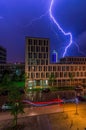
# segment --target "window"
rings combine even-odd
[[[62,71],[65,71],[65,66],[62,66]]]
[[[46,60],[46,65],[48,65],[48,60]]]
[[[39,66],[39,71],[42,71],[42,66]]]
[[[37,60],[37,65],[40,65],[40,60]]]
[[[46,47],[46,52],[48,52],[48,47]]]
[[[44,78],[44,73],[41,73],[41,78]]]
[[[36,78],[39,78],[39,74],[37,72],[36,74]]]
[[[38,46],[36,46],[36,52],[40,52],[40,47]]]
[[[42,54],[40,52],[39,54],[39,58],[42,58]]]
[[[42,45],[42,40],[39,40],[39,45]]]
[[[49,78],[49,73],[46,73],[46,78]]]
[[[32,43],[32,39],[28,39],[28,44],[31,45]]]
[[[34,45],[37,45],[37,40],[34,40]]]
[[[53,71],[56,71],[56,67],[54,65],[53,67]]]
[[[41,47],[41,52],[45,52],[45,47]]]
[[[35,46],[31,46],[31,52],[34,52],[35,50]]]
[[[41,65],[45,65],[45,60],[41,60]]]

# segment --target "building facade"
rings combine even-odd
[[[5,64],[7,59],[7,53],[6,49],[1,46],[0,47],[0,64]]]
[[[27,87],[34,86],[39,86],[43,85],[45,86],[49,84],[49,79],[51,75],[54,75],[54,81],[53,85],[57,86],[58,87],[73,86],[82,85],[86,85],[86,67],[85,60],[86,62],[86,57],[82,57],[82,61],[78,56],[78,58],[72,59],[72,63],[68,62],[63,62],[66,60],[61,60],[59,63],[55,64],[50,64],[50,57],[49,59],[50,54],[50,50],[49,39],[45,38],[34,38],[26,37],[26,42],[25,65],[25,72],[27,76],[28,77],[26,81],[26,85]],[[66,59],[68,60],[66,61],[70,61],[71,57],[70,57]],[[81,62],[81,64],[80,65],[80,60]],[[76,60],[77,62],[77,63],[75,62]]]
[[[65,57],[60,59],[60,63],[65,64],[86,64],[86,57]]]

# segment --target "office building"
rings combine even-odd
[[[45,86],[49,84],[49,79],[51,75],[54,75],[54,81],[53,85],[59,87],[71,86],[84,85],[82,86],[86,85],[86,67],[85,60],[86,62],[86,57],[69,57],[61,59],[59,63],[55,64],[50,64],[50,57],[49,59],[50,53],[50,46],[49,39],[47,38],[34,38],[26,37],[26,42],[25,65],[25,72],[27,75],[26,86],[29,87],[34,85],[35,86],[41,86],[41,85]]]
[[[7,53],[6,49],[1,46],[0,47],[0,64],[5,64],[7,59]]]

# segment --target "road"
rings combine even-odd
[[[64,104],[60,105],[60,104],[53,105],[40,107],[29,107],[28,109],[28,107],[24,109],[24,113],[25,112],[23,115],[19,115],[19,117],[21,117],[34,116],[43,115],[55,113],[63,112],[74,111],[72,112],[76,113],[76,104],[75,103],[71,103],[69,104]],[[10,116],[10,112],[6,111],[7,112],[0,112],[0,122],[1,120],[12,119],[13,118],[11,114]],[[86,109],[86,103],[79,103],[77,106],[77,113],[81,112],[80,111],[80,110],[85,109]]]
[[[19,119],[20,122],[25,124],[27,122],[25,130],[31,129],[30,130],[36,129],[34,130],[45,130],[43,129],[48,130],[85,130],[86,126],[86,103],[79,103],[77,107],[77,115],[76,112],[76,104],[70,103],[72,104],[57,105],[53,105],[42,107],[36,107],[26,108],[24,109],[25,113],[23,115],[19,115],[19,117],[25,117],[20,119],[22,120]],[[4,126],[2,123],[2,121],[3,123],[4,121],[6,126],[6,122],[7,124],[7,127],[10,122],[9,118],[10,119],[14,118],[10,115],[10,112],[1,112],[0,115],[0,123],[1,123],[0,125],[1,127]],[[8,120],[9,122],[8,124],[7,122]],[[28,118],[26,118],[26,117],[30,117]],[[27,126],[28,124],[28,128]]]

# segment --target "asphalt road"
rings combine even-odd
[[[77,113],[79,113],[81,110],[86,109],[86,103],[80,103],[77,105],[74,103],[67,103],[65,104],[60,104],[62,105],[59,104],[46,106],[40,107],[28,107],[24,109],[25,113],[23,115],[19,115],[19,117],[35,116],[42,115],[50,114],[55,113],[73,111],[75,113],[76,113],[76,109],[77,109]],[[12,119],[13,118],[11,114],[10,116],[10,112],[8,111],[4,112],[0,112],[0,120]]]
[[[26,108],[24,109],[25,113],[23,115],[19,115],[19,117],[29,117],[30,121],[31,120],[35,118],[36,118],[36,121],[38,127],[35,127],[34,125],[35,128],[34,129],[37,130],[85,130],[86,126],[86,103],[84,102],[85,103],[80,103],[76,106],[77,105],[73,103],[61,105],[53,105],[41,107],[32,107]],[[5,121],[9,119],[10,119],[14,118],[10,115],[10,112],[1,112],[0,115],[0,122],[4,120]],[[30,130],[33,130],[33,127],[34,124],[35,122],[29,122],[32,123]],[[77,114],[76,111],[76,107],[77,109]],[[29,130],[29,125],[28,128]]]

